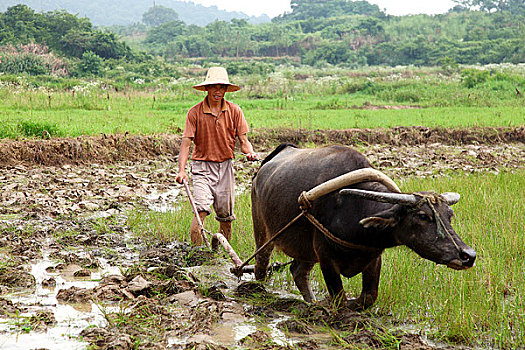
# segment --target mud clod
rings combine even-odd
[[[30,317],[29,322],[29,323],[33,329],[40,330],[45,330],[50,326],[56,324],[56,320],[53,312],[49,310],[44,310],[40,311],[36,314]]]
[[[18,288],[25,289],[33,289],[36,285],[36,281],[33,275],[25,270],[24,267],[13,267],[8,265],[15,263],[13,261],[4,267],[0,267],[0,285],[4,286],[8,289],[14,289]]]
[[[302,334],[311,334],[312,331],[310,327],[306,323],[296,320],[289,320],[278,323],[277,327],[282,330],[286,332],[290,332]]]
[[[237,287],[235,291],[235,295],[241,297],[246,297],[248,298],[257,296],[260,297],[268,296],[271,294],[265,289],[264,285],[259,282],[255,282],[251,281],[249,282],[244,282],[242,283]]]
[[[88,342],[97,346],[97,349],[102,350],[129,350],[133,349],[133,340],[131,336],[127,334],[123,333],[112,332],[103,328],[87,328],[81,332],[80,336],[83,340]]]
[[[0,299],[0,315],[14,315],[20,312],[20,309],[14,305],[12,301],[1,298]]]
[[[91,290],[73,286],[73,287],[66,289],[62,289],[58,291],[56,298],[60,301],[68,303],[85,303],[91,301],[93,298],[93,294]]]

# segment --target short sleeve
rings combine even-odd
[[[243,113],[240,107],[236,106],[236,133],[237,135],[241,135],[245,134],[249,132],[249,128],[247,122]]]
[[[197,114],[195,108],[197,107],[193,107],[188,111],[187,115],[184,129],[183,133],[183,137],[192,138],[194,138],[196,133],[197,123]]]

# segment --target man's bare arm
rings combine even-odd
[[[260,159],[258,155],[254,152],[252,144],[249,141],[246,134],[241,134],[243,135],[239,135],[239,139],[241,151],[245,154],[248,160],[258,160]]]
[[[188,178],[185,170],[187,163],[189,157],[190,147],[192,143],[192,138],[184,137],[183,137],[180,148],[178,157],[179,169],[178,174],[176,180],[179,183],[181,183],[188,180]]]

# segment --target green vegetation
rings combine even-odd
[[[433,190],[437,192],[456,191],[462,195],[461,201],[454,206],[455,216],[453,224],[459,235],[477,251],[478,257],[475,267],[467,271],[454,271],[422,259],[406,248],[387,249],[383,261],[379,298],[371,311],[374,315],[392,315],[395,322],[414,323],[423,328],[427,327],[432,338],[453,343],[465,343],[475,346],[503,348],[519,348],[525,345],[525,319],[522,314],[525,306],[522,296],[525,291],[525,282],[522,277],[525,266],[524,201],[525,171],[513,173],[467,175],[453,174],[447,177],[431,178],[409,178],[398,182],[403,191]],[[192,214],[189,204],[182,202],[178,211],[161,213],[137,210],[128,220],[128,224],[143,237],[166,241],[172,240],[189,241],[188,230]],[[241,258],[246,258],[253,253],[254,246],[249,193],[242,193],[236,203],[236,216],[232,245]],[[289,273],[282,273],[273,276],[270,283],[295,289]],[[354,297],[360,292],[360,276],[345,281],[345,289]],[[313,275],[316,292],[319,296],[326,295],[320,270],[315,268]],[[210,219],[206,226],[213,232],[218,232],[218,224]],[[285,262],[290,258],[274,253],[274,260]]]
[[[69,76],[103,76],[108,78],[127,75],[129,79],[140,70],[146,70],[148,76],[174,76],[174,66],[194,63],[205,66],[220,63],[229,65],[231,70],[251,74],[270,72],[278,65],[326,67],[338,66],[349,68],[388,65],[443,66],[453,70],[460,64],[525,63],[525,8],[519,0],[502,1],[496,5],[489,1],[463,2],[448,13],[440,15],[388,16],[376,6],[364,1],[333,0],[327,1],[296,0],[292,2],[292,12],[276,17],[271,23],[251,24],[245,19],[217,20],[202,26],[185,23],[172,8],[157,6],[143,12],[143,22],[123,27],[95,28],[87,18],[81,18],[63,11],[38,12],[25,5],[15,5],[0,14],[0,50],[5,57],[0,58],[0,72],[15,74],[23,72],[33,75],[50,74]],[[57,70],[41,57],[45,50],[61,58],[63,69]],[[470,81],[485,78],[474,74],[466,77]],[[30,49],[33,44],[42,47],[38,53]],[[99,59],[94,68],[88,65]],[[499,11],[493,14],[494,5]]]
[[[522,66],[502,65],[487,67],[465,68],[446,75],[443,68],[373,68],[357,70],[333,69],[280,68],[274,72],[254,75],[233,75],[232,80],[241,84],[244,89],[227,97],[242,107],[252,128],[348,129],[422,125],[427,126],[460,127],[483,126],[525,126],[525,100],[515,91],[525,91],[525,73]],[[0,93],[3,103],[0,107],[0,138],[31,137],[59,137],[128,132],[132,134],[177,133],[183,128],[187,110],[202,99],[204,94],[191,89],[191,85],[201,81],[205,71],[201,68],[196,75],[181,69],[179,79],[138,77],[131,83],[115,80],[87,80],[64,78],[9,76],[0,76]],[[86,53],[86,69],[96,71],[96,61],[88,61],[94,57]]]
[[[274,18],[271,23],[253,25],[244,20],[216,21],[201,27],[191,25],[187,26],[181,21],[168,22],[161,26],[141,32],[147,39],[132,42],[134,46],[163,57],[167,60],[178,60],[189,57],[212,57],[216,60],[225,57],[280,57],[314,66],[341,65],[349,67],[357,67],[367,65],[416,65],[420,66],[437,65],[445,61],[464,64],[481,64],[511,62],[516,63],[525,61],[525,53],[523,46],[525,9],[520,1],[512,0],[495,4],[501,11],[492,14],[491,5],[470,4],[466,3],[456,7],[446,14],[433,16],[423,15],[393,17],[381,12],[377,5],[372,5],[365,1],[332,0],[328,1],[292,0],[292,12]],[[112,28],[124,36],[129,31],[124,28]],[[482,11],[475,11],[480,6]]]
[[[84,52],[91,51],[103,58],[120,58],[132,55],[128,46],[118,40],[115,34],[93,29],[92,25],[89,20],[61,11],[50,12],[41,14],[24,5],[15,5],[0,15],[0,44],[25,45],[36,43],[47,46],[57,52],[69,57],[81,57]]]

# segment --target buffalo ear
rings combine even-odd
[[[359,222],[363,227],[367,229],[370,228],[385,229],[390,227],[394,227],[397,223],[397,220],[390,218],[372,217],[368,217],[363,219]]]
[[[359,224],[363,226],[363,228],[367,229],[369,228],[384,229],[393,227],[397,225],[399,221],[396,214],[396,205],[390,209],[377,213],[373,216],[367,217],[359,221]]]

